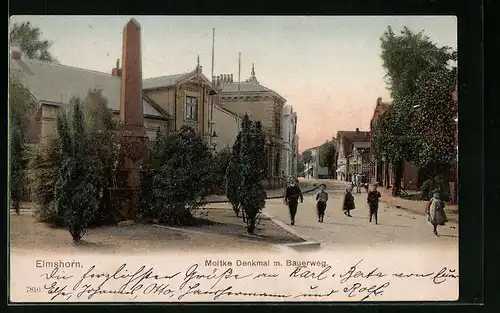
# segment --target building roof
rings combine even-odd
[[[198,77],[206,83],[212,90],[216,91],[212,86],[212,84],[208,78],[202,73],[202,66],[197,66],[193,71],[165,76],[149,78],[143,80],[143,89],[153,89],[169,87],[174,86],[177,84],[182,83],[191,79]]]
[[[275,91],[260,84],[257,79],[255,75],[255,68],[252,64],[252,70],[250,78],[243,82],[232,82],[232,75],[221,75],[226,77],[224,80],[223,76],[220,82],[220,88],[222,91],[222,93],[236,93],[240,92],[248,94],[257,93],[268,93],[279,98],[284,102],[287,102],[280,94]],[[220,81],[218,79],[214,77],[216,81]]]
[[[105,73],[54,63],[35,60],[23,57],[18,60],[10,59],[10,68],[21,72],[21,79],[31,94],[41,103],[48,103],[58,105],[68,104],[74,95],[83,99],[87,96],[89,90],[100,89],[103,95],[108,101],[107,106],[114,111],[120,111],[120,105],[121,78]],[[158,117],[164,117],[160,113],[145,101],[143,99],[143,114]]]
[[[390,102],[383,102],[381,97],[380,96],[377,100],[376,104],[372,117],[370,121],[370,127],[373,131],[374,122],[376,122],[379,118],[382,115],[386,112],[390,104]]]
[[[192,73],[190,72],[185,72],[187,73],[183,73],[170,75],[158,77],[144,79],[143,82],[143,89],[153,89],[157,88],[173,86],[174,85],[183,78]]]

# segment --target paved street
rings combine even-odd
[[[369,223],[368,206],[366,202],[366,191],[359,194],[355,193],[356,209],[351,213],[353,217],[348,217],[343,214],[342,207],[343,197],[346,185],[342,182],[330,181],[328,187],[329,198],[324,223],[318,223],[316,212],[315,192],[305,195],[303,203],[299,205],[295,226],[290,226],[290,220],[288,210],[281,199],[268,200],[264,212],[274,218],[285,223],[299,235],[321,242],[322,247],[326,248],[338,245],[344,245],[361,244],[371,246],[402,244],[431,245],[440,245],[458,249],[458,227],[456,223],[450,222],[438,229],[441,237],[436,237],[432,232],[432,226],[425,219],[423,215],[419,215],[399,209],[389,207],[384,203],[380,203],[379,214],[379,225]]]

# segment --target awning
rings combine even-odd
[[[346,167],[345,165],[341,165],[336,171],[338,173],[345,173],[346,171]]]

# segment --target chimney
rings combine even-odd
[[[16,46],[12,46],[11,48],[11,52],[10,53],[11,59],[16,60],[20,60],[21,58],[22,53],[20,48]]]
[[[122,69],[120,67],[120,62],[119,64],[120,60],[118,58],[116,62],[116,67],[112,69],[112,76],[119,77],[121,77],[122,73]]]

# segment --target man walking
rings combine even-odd
[[[320,190],[321,191],[316,194],[317,208],[318,222],[322,223],[324,221],[325,209],[326,211],[326,206],[329,196],[328,198],[328,193],[325,192],[326,186],[325,184],[321,184],[320,186]]]
[[[295,217],[297,210],[299,198],[301,203],[303,202],[303,196],[299,186],[297,184],[297,179],[293,178],[291,181],[290,185],[286,188],[286,191],[284,199],[285,204],[288,205],[290,214],[291,221],[291,225],[295,225]]]
[[[358,173],[359,174],[356,174],[355,180],[356,188],[356,192],[359,193],[361,192],[362,176],[362,175]]]
[[[381,196],[380,192],[377,190],[378,184],[378,183],[373,184],[373,188],[368,194],[367,198],[367,202],[369,206],[369,210],[370,216],[369,221],[371,224],[372,220],[373,216],[375,220],[375,224],[378,225],[378,216],[379,200]]]

